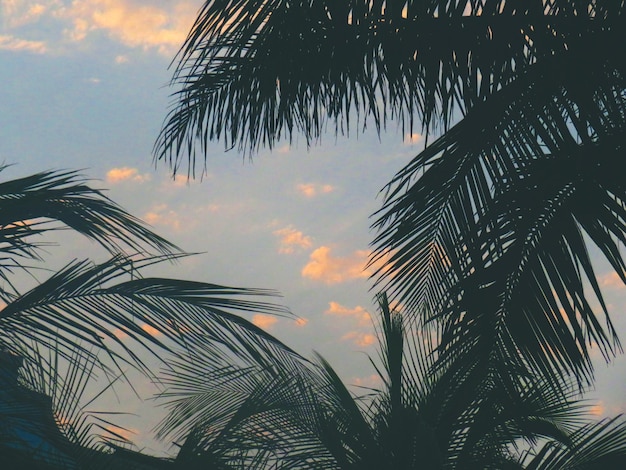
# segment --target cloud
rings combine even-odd
[[[252,319],[252,323],[258,327],[264,329],[268,329],[278,322],[278,318],[274,316],[261,314],[255,314]]]
[[[144,214],[142,219],[149,224],[155,226],[165,226],[173,228],[175,230],[180,230],[182,225],[178,214],[173,210],[171,210],[167,204],[160,204],[152,207],[151,210]]]
[[[132,0],[79,0],[73,2],[69,8],[58,8],[55,12],[55,16],[71,22],[71,26],[65,30],[66,34],[71,40],[82,41],[91,33],[101,30],[107,32],[109,36],[125,45],[132,47],[141,47],[145,49],[154,48],[165,54],[170,54],[181,46],[185,39],[195,18],[197,6],[190,2],[181,2],[171,5],[163,4],[159,2],[151,2]]]
[[[157,337],[155,336],[159,336],[162,334],[161,331],[148,324],[143,324],[141,327],[142,330],[152,336]]]
[[[108,171],[106,175],[106,182],[110,184],[114,184],[123,181],[128,181],[128,180],[140,183],[142,183],[150,180],[150,174],[145,174],[141,175],[136,168],[124,167],[114,168]]]
[[[24,51],[33,53],[42,54],[46,52],[47,48],[45,42],[41,41],[33,41],[21,39],[15,37],[10,35],[0,35],[0,50],[19,51]]]
[[[309,261],[302,269],[301,274],[303,277],[331,284],[339,283],[355,279],[369,277],[369,272],[364,269],[366,265],[370,252],[366,250],[360,250],[347,257],[334,257],[331,253],[331,248],[326,246],[321,246],[315,250],[310,254]]]
[[[412,145],[418,143],[422,141],[423,137],[421,134],[417,133],[409,133],[404,136],[404,144],[407,145]]]
[[[594,405],[590,407],[589,411],[591,415],[596,416],[600,416],[604,415],[605,409],[604,402],[600,401]]]
[[[7,26],[11,28],[16,28],[29,23],[36,21],[48,10],[48,6],[38,2],[36,3],[20,0],[0,0],[0,9],[3,13],[4,21]],[[51,0],[43,0],[48,2]]]
[[[604,275],[600,276],[599,282],[602,287],[613,288],[615,289],[624,288],[624,283],[617,273],[614,270]]]
[[[304,183],[302,184],[298,184],[296,188],[298,192],[308,198],[312,198],[320,194],[326,194],[334,191],[335,188],[329,184]]]
[[[278,237],[280,242],[279,253],[286,254],[291,254],[297,249],[304,249],[312,247],[312,242],[310,237],[305,235],[301,232],[290,226],[284,228],[274,231],[273,234]]]
[[[377,374],[373,374],[366,377],[355,377],[350,381],[352,385],[360,387],[373,388],[381,387],[382,383],[381,377]]]
[[[341,339],[345,341],[349,341],[360,347],[367,347],[372,345],[376,343],[377,339],[374,334],[357,331],[350,331],[342,336]]]
[[[129,58],[127,56],[123,55],[117,55],[114,60],[116,64],[122,64],[127,63],[129,62]]]
[[[349,318],[357,321],[359,326],[371,326],[371,321],[370,314],[361,306],[357,306],[353,308],[346,307],[342,305],[337,302],[331,301],[329,304],[329,308],[323,314],[330,315],[334,315],[340,317]]]
[[[301,327],[302,327],[306,326],[309,322],[309,320],[305,318],[297,318],[295,322],[296,326]]]

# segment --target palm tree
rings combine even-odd
[[[620,170],[626,124],[626,60],[615,50],[624,43],[626,3],[589,0],[462,0],[390,1],[210,0],[206,2],[176,60],[174,103],[155,145],[154,158],[168,162],[174,174],[185,169],[194,175],[198,149],[205,154],[210,139],[251,152],[299,132],[312,144],[329,125],[342,133],[372,122],[379,132],[394,118],[405,129],[413,129],[420,120],[423,133],[437,138],[387,185],[385,204],[377,215],[374,263],[384,257],[387,261],[377,276],[377,284],[442,335],[440,361],[461,364],[453,359],[471,349],[476,362],[470,368],[497,372],[496,362],[504,359],[558,386],[562,375],[572,375],[581,388],[593,379],[590,345],[596,345],[608,361],[620,348],[587,248],[594,244],[624,282],[626,267],[619,247],[626,239],[626,190]]]
[[[382,386],[356,398],[342,382],[329,363],[319,356],[313,361],[292,357],[287,361],[279,357],[269,358],[259,350],[260,361],[252,360],[219,369],[210,366],[211,354],[201,348],[186,350],[176,362],[173,373],[164,378],[166,389],[162,396],[171,413],[160,425],[160,435],[180,441],[181,448],[175,462],[180,468],[251,469],[372,469],[386,468],[419,469],[459,468],[466,469],[565,469],[613,467],[626,458],[626,421],[619,418],[592,423],[586,419],[587,407],[576,398],[577,388],[571,385],[566,398],[540,379],[527,375],[523,389],[513,382],[483,382],[481,394],[473,395],[466,406],[467,378],[451,380],[437,363],[435,342],[425,340],[419,327],[406,316],[390,308],[385,295],[380,295],[379,360],[371,361],[382,379]],[[271,360],[271,368],[263,362]]]
[[[291,354],[285,347],[236,313],[257,312],[289,316],[288,310],[261,299],[274,293],[268,290],[235,288],[205,283],[171,279],[143,277],[142,271],[155,263],[173,261],[187,255],[152,231],[97,190],[90,188],[75,171],[49,171],[0,183],[0,277],[2,281],[0,319],[0,422],[2,437],[1,453],[18,452],[30,458],[38,442],[58,443],[60,437],[73,444],[70,449],[101,448],[104,440],[119,441],[120,436],[104,430],[107,416],[88,412],[87,384],[98,374],[106,379],[105,389],[125,381],[125,373],[129,366],[156,380],[155,372],[148,364],[147,358],[161,359],[175,349],[191,347],[208,339],[214,344],[224,344],[224,355],[242,355],[252,348],[265,348],[275,354]],[[76,259],[33,287],[22,291],[15,280],[19,271],[35,275],[36,268],[30,263],[42,259],[44,243],[37,240],[47,231],[68,228],[86,236],[109,251],[112,258],[100,263]],[[42,406],[51,408],[49,416],[42,417]],[[218,364],[220,357],[213,354],[213,364]]]

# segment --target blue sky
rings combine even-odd
[[[301,318],[297,321],[259,316],[248,317],[306,355],[314,349],[326,357],[348,383],[370,385],[378,381],[363,352],[372,354],[373,332],[367,314],[374,311],[368,273],[363,271],[372,235],[369,216],[379,208],[382,200],[378,193],[387,181],[424,146],[419,134],[405,135],[393,126],[380,138],[372,131],[337,138],[329,132],[317,146],[307,150],[305,142],[278,145],[273,152],[262,151],[251,161],[236,151],[226,152],[218,142],[210,149],[203,181],[172,180],[165,164],[153,165],[151,150],[169,105],[169,65],[192,23],[202,1],[111,0],[0,0],[0,162],[16,164],[1,175],[6,179],[52,168],[80,169],[98,188],[108,188],[108,196],[153,226],[156,231],[187,251],[204,253],[172,266],[160,266],[155,274],[236,286],[273,288],[284,296],[279,300]],[[597,413],[611,415],[626,410],[626,361],[620,359],[609,369],[599,360]],[[626,335],[626,320],[621,312],[626,300],[625,290],[603,267],[601,279],[619,332]],[[105,257],[104,253],[88,241],[59,239],[59,247],[50,252],[56,259]],[[152,421],[138,418],[126,424],[137,432],[134,439],[154,450],[159,448],[149,440],[149,428],[156,418],[153,414]],[[128,405],[133,412],[144,413],[151,405]]]

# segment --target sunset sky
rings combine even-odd
[[[210,149],[203,180],[172,179],[167,165],[152,163],[151,150],[168,108],[171,70],[167,69],[189,30],[202,1],[123,0],[0,0],[0,163],[15,164],[1,173],[2,180],[49,169],[80,169],[95,187],[108,189],[107,195],[186,251],[202,253],[174,265],[157,267],[155,274],[234,286],[272,288],[283,294],[276,301],[289,307],[299,320],[256,315],[247,317],[308,357],[314,349],[330,360],[347,383],[367,386],[379,383],[364,353],[373,353],[374,334],[368,314],[375,312],[369,274],[364,269],[373,236],[370,216],[381,206],[383,185],[424,147],[420,134],[404,134],[392,124],[380,139],[373,130],[352,130],[349,137],[328,133],[319,144],[307,150],[304,140],[279,144],[273,152],[262,151],[251,161],[235,150],[226,152],[219,142]],[[622,356],[608,369],[598,357],[598,415],[626,412],[626,362]],[[626,339],[626,293],[619,280],[600,264],[601,279],[619,334]],[[55,258],[103,258],[106,254],[89,241],[72,239],[71,246],[61,244],[50,252]],[[151,451],[159,448],[148,439],[149,428],[157,422],[138,418],[127,424],[138,433],[132,438]],[[144,404],[128,411],[144,413],[150,406]]]

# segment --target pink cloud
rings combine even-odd
[[[376,343],[377,339],[374,334],[357,331],[350,331],[342,336],[341,339],[345,341],[349,341],[360,347],[367,347],[372,345]]]
[[[258,327],[264,329],[269,329],[278,322],[278,318],[274,316],[261,314],[255,314],[252,319],[252,323]]]
[[[41,41],[35,41],[20,39],[10,35],[0,35],[0,50],[19,51],[24,51],[33,53],[42,54],[46,52],[47,48],[45,43]]]
[[[142,219],[149,224],[155,226],[166,226],[176,230],[181,230],[181,222],[176,212],[172,210],[165,204],[160,204],[155,206],[149,211],[143,215]]]
[[[142,324],[141,329],[147,333],[152,336],[159,336],[162,334],[159,330],[148,324]]]
[[[599,281],[601,286],[611,288],[621,288],[625,287],[624,283],[617,273],[614,270],[604,275],[600,276]]]
[[[328,184],[305,183],[297,185],[297,190],[303,195],[308,198],[314,197],[320,194],[326,194],[331,192],[335,189],[332,185]]]
[[[277,230],[272,233],[280,239],[279,253],[287,254],[291,254],[298,248],[303,249],[311,247],[312,243],[311,238],[305,235],[301,232],[290,226]]]
[[[142,183],[150,180],[150,175],[147,174],[141,175],[136,168],[124,167],[117,168],[113,168],[107,172],[106,177],[106,182],[110,184],[118,183],[124,181],[132,181]]]
[[[132,47],[155,48],[161,53],[170,54],[178,49],[183,42],[192,24],[197,12],[197,5],[191,2],[180,2],[170,5],[164,3],[158,6],[132,0],[84,0],[80,2],[73,2],[70,7],[58,8],[53,12],[53,16],[72,22],[72,27],[66,30],[68,37],[75,41],[81,41],[94,31],[102,30],[107,32],[111,37],[125,45]]]
[[[417,133],[410,133],[405,135],[404,140],[405,145],[412,145],[418,143],[422,141],[423,137],[421,134]]]
[[[301,271],[301,275],[306,278],[332,284],[344,282],[349,280],[368,277],[369,273],[364,269],[368,259],[370,252],[366,250],[360,250],[347,257],[334,257],[331,253],[331,248],[326,246],[321,246],[315,250],[310,254],[309,261]]]
[[[296,326],[301,327],[302,327],[306,326],[309,322],[309,320],[305,318],[297,318],[295,322]]]
[[[357,321],[359,326],[371,326],[371,321],[370,314],[361,306],[357,306],[353,308],[346,307],[342,305],[337,302],[331,301],[329,304],[329,308],[323,314],[330,315],[334,315],[340,317],[349,318]]]

